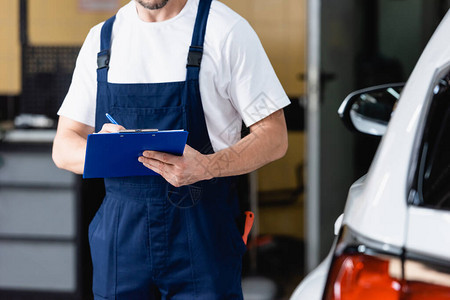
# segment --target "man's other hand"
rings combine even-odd
[[[188,145],[186,145],[182,156],[178,156],[162,152],[152,151],[144,151],[142,156],[138,159],[143,165],[164,177],[170,184],[176,187],[192,184],[199,181],[212,178],[208,171],[208,158]]]

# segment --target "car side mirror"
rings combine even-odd
[[[363,133],[376,136],[382,136],[386,131],[389,121],[399,99],[401,91],[404,87],[404,83],[395,83],[393,84],[389,84],[371,87],[353,92],[345,98],[338,110],[338,114],[348,128]]]

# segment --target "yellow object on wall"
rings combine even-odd
[[[304,239],[304,216],[305,214],[304,209],[303,196],[296,202],[287,206],[263,206],[259,208],[259,230],[261,235],[267,234],[274,235],[285,235],[298,238],[299,239]]]
[[[304,150],[305,136],[304,132],[298,131],[288,131],[289,149],[284,157],[261,168],[257,171],[258,177],[260,201],[264,200],[264,195],[272,193],[271,200],[273,205],[265,206],[259,207],[259,225],[261,234],[276,234],[293,236],[302,239],[304,236],[304,205],[303,201],[304,195],[302,191],[304,183],[303,178]],[[281,202],[286,200],[286,191],[293,193],[298,190],[301,194],[294,194],[296,198],[291,198],[292,203],[284,204]]]
[[[117,9],[130,1],[128,0],[122,0],[118,1],[118,5],[116,10],[104,12],[88,11],[81,9],[79,0],[28,0],[28,34],[30,46],[81,46],[90,28],[99,23],[107,19],[116,13]]]
[[[289,146],[286,155],[282,158],[262,167],[258,171],[259,190],[263,192],[290,189],[296,189],[299,185],[299,179],[302,179],[300,172],[303,172],[305,140],[305,136],[304,132],[298,131],[288,131],[288,140]]]
[[[0,0],[0,80],[0,95],[19,95],[21,88],[21,54],[20,37],[19,14],[19,0]]]
[[[306,0],[221,0],[227,5],[248,20],[260,38],[280,81],[288,95],[292,97],[301,97],[305,92],[305,85],[301,75],[306,73]]]

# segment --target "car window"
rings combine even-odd
[[[417,177],[417,188],[419,200],[417,204],[438,209],[450,209],[450,75],[443,76],[434,87],[431,105],[428,115],[424,132],[419,163],[419,171]]]

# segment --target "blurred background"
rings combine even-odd
[[[345,96],[356,89],[383,83],[406,81],[430,36],[450,6],[449,0],[373,0],[369,1],[347,0],[222,0],[248,20],[258,34],[277,74],[292,103],[285,111],[289,135],[289,150],[285,157],[251,174],[239,177],[242,209],[252,209],[256,214],[256,221],[244,260],[243,285],[246,299],[287,299],[301,279],[326,255],[333,241],[333,223],[343,210],[349,185],[367,171],[379,141],[375,138],[355,135],[347,131],[338,119],[336,111]],[[101,202],[104,192],[101,180],[83,180],[78,176],[57,169],[51,159],[51,146],[57,122],[57,111],[68,89],[78,52],[90,28],[111,16],[128,0],[0,0],[0,299],[91,299],[91,268],[86,228]],[[311,98],[307,91],[308,84],[314,84],[318,108],[314,117],[307,108]],[[308,66],[319,69],[318,82],[308,82]],[[312,4],[320,6],[319,15],[307,14]],[[318,130],[307,126],[312,117],[320,121]],[[314,50],[319,59],[314,66],[308,59]],[[314,151],[307,147],[311,142],[321,146]],[[313,173],[307,165],[316,166]]]

